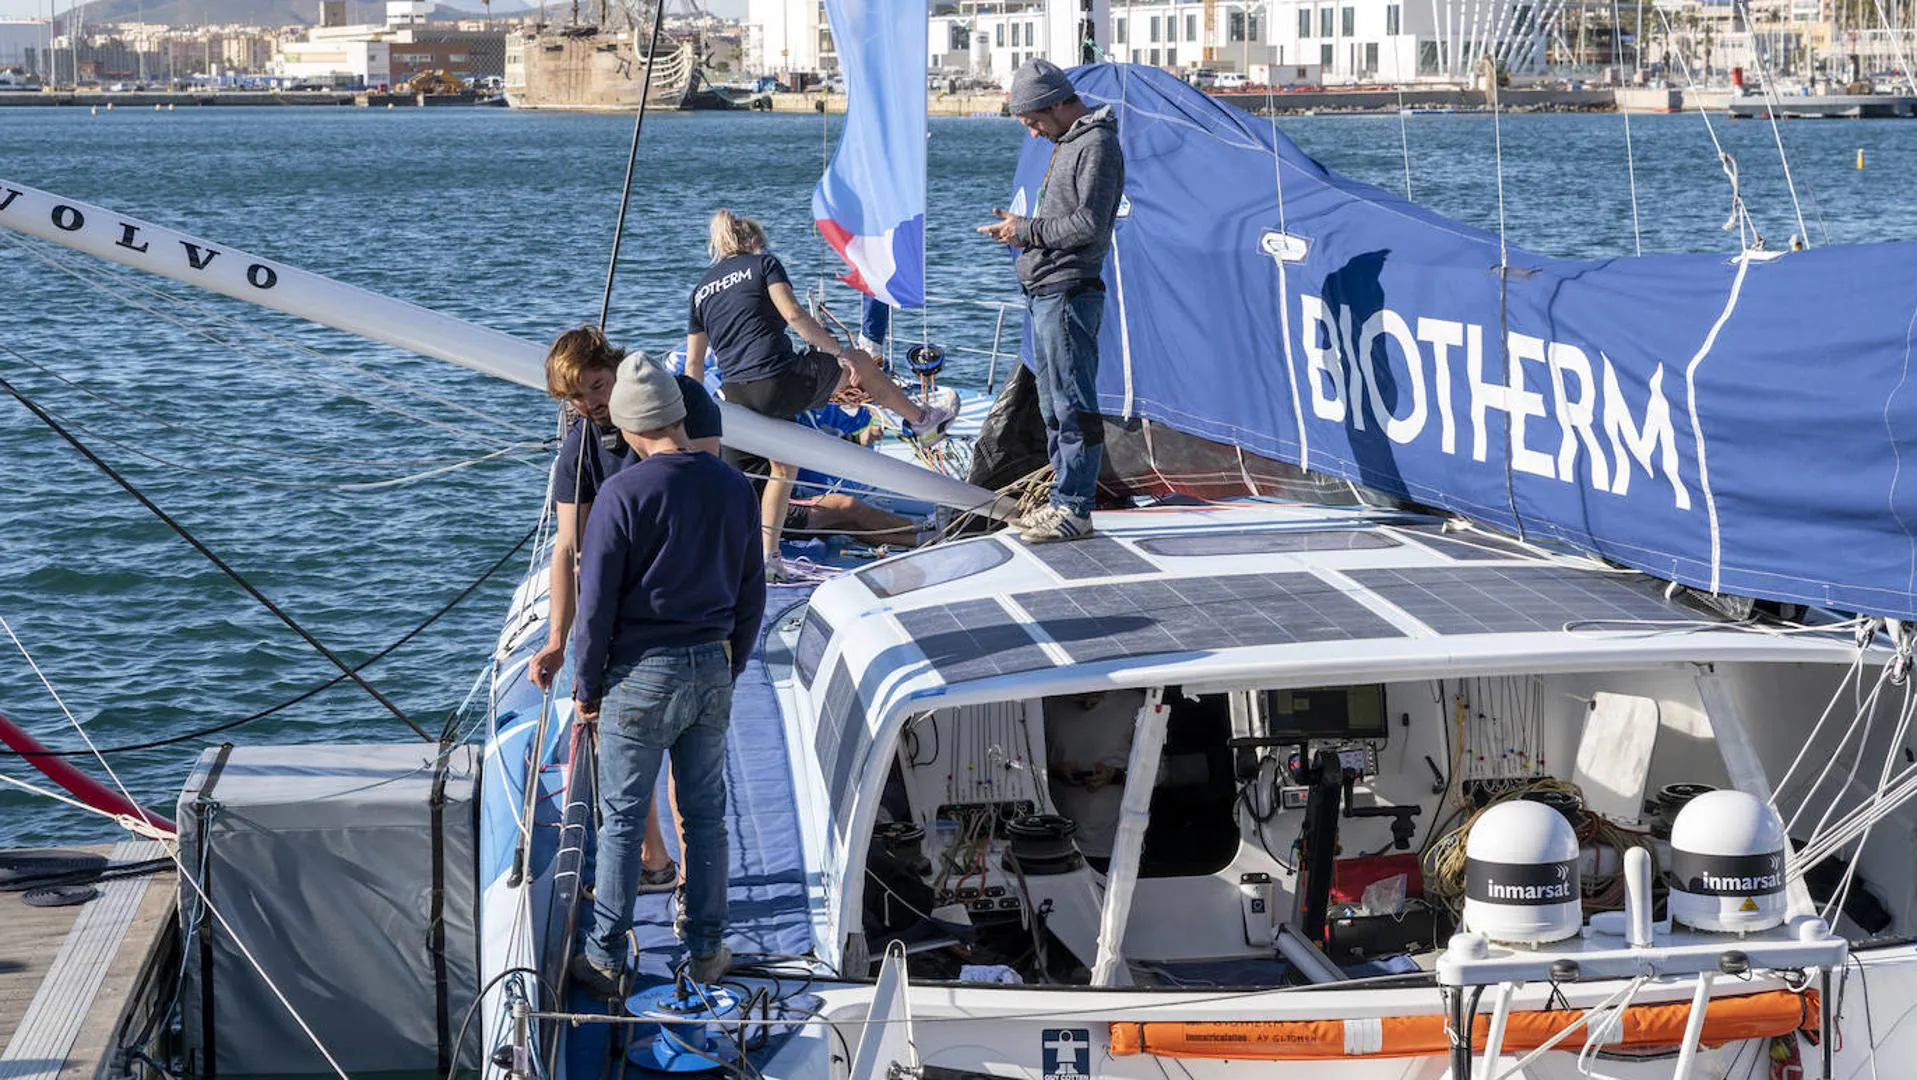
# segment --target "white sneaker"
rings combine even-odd
[[[1031,544],[1072,541],[1088,538],[1094,534],[1091,519],[1088,515],[1078,515],[1058,506],[1049,506],[1043,515],[1034,515],[1035,520],[1026,526],[1021,533],[1022,539]]]
[[[930,402],[924,403],[922,416],[917,421],[905,424],[909,437],[925,445],[933,445],[942,439],[946,430],[959,413],[960,405],[956,392],[949,389],[941,389]]]

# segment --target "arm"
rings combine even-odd
[[[1096,140],[1079,160],[1074,178],[1081,197],[1077,209],[1058,217],[1015,218],[1015,239],[1020,246],[1065,251],[1086,247],[1112,228],[1122,189],[1122,157],[1115,137]]]
[[[590,514],[592,503],[576,503],[555,504],[556,523],[549,572],[548,643],[529,661],[529,679],[540,689],[550,689],[565,656],[568,638],[574,620],[576,599],[575,580],[579,537]]]
[[[604,693],[603,679],[621,599],[622,572],[630,539],[623,506],[616,500],[593,516],[587,526],[580,561],[578,602],[577,607],[574,700],[584,703],[596,703]]]
[[[841,356],[845,350],[838,340],[809,314],[798,302],[789,284],[781,283],[771,283],[767,290],[781,316],[786,320],[788,326],[808,344],[832,356]]]
[[[694,380],[702,383],[704,379],[704,366],[709,343],[708,335],[703,332],[690,332],[687,338],[687,348],[685,374]]]

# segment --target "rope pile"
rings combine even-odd
[[[1533,794],[1556,791],[1583,799],[1580,787],[1568,781],[1549,777],[1510,787],[1470,812],[1464,823],[1440,836],[1426,848],[1423,858],[1426,894],[1441,901],[1455,914],[1461,912],[1465,889],[1466,847],[1469,834],[1481,816],[1492,807]],[[1615,854],[1614,871],[1582,875],[1583,906],[1588,910],[1621,910],[1623,903],[1622,855],[1630,846],[1644,846],[1652,855],[1652,881],[1658,880],[1657,854],[1647,834],[1623,828],[1590,811],[1580,809],[1575,829],[1580,846],[1592,846],[1600,852],[1598,866],[1607,865],[1601,851],[1609,847]]]

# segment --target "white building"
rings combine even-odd
[[[1545,46],[1536,17],[1550,0],[963,0],[928,20],[929,67],[933,73],[970,75],[1005,82],[1019,65],[1035,55],[1069,64],[1078,60],[1084,22],[1105,28],[1098,44],[1111,59],[1162,67],[1182,74],[1235,72],[1276,83],[1299,81],[1301,71],[1330,84],[1469,79],[1485,59],[1515,74],[1540,68]],[[821,0],[752,0],[747,19],[747,69],[761,71],[829,71],[835,69]]]
[[[362,39],[313,39],[285,42],[274,60],[274,73],[289,82],[367,86],[390,85],[392,68],[388,41]]]
[[[758,74],[821,73],[836,71],[837,64],[822,0],[749,0],[742,49],[745,70]]]

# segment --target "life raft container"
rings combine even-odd
[[[1444,1016],[1434,1014],[1357,1019],[1254,1022],[1111,1022],[1110,1051],[1115,1056],[1147,1055],[1176,1058],[1284,1061],[1411,1057],[1448,1054],[1450,1047]],[[1704,1046],[1818,1030],[1820,1013],[1817,993],[1779,990],[1713,999],[1708,1006],[1701,1041]],[[1616,1038],[1605,1045],[1611,1050],[1678,1046],[1683,1040],[1691,1005],[1687,1001],[1628,1006]],[[1581,1010],[1514,1011],[1508,1019],[1503,1046],[1505,1053],[1536,1049],[1575,1022],[1579,1027],[1558,1044],[1558,1048],[1579,1049],[1585,1037]],[[1474,1023],[1473,1046],[1481,1050],[1486,1044],[1491,1016],[1480,1012]]]

